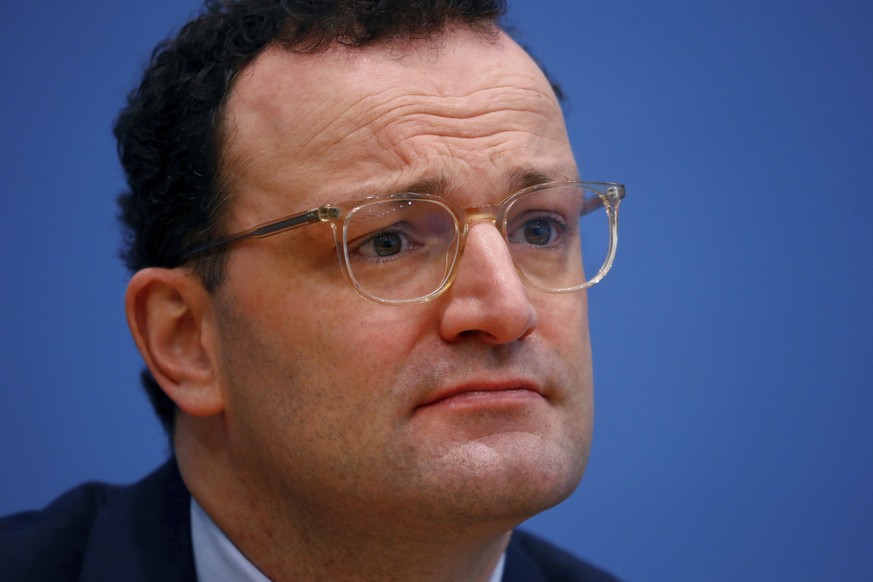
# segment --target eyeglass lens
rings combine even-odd
[[[344,236],[347,261],[351,277],[364,291],[382,300],[393,301],[411,300],[427,296],[443,286],[450,274],[458,253],[461,226],[451,208],[436,199],[393,199],[374,202],[357,208],[346,219]],[[575,186],[562,186],[532,191],[512,200],[501,227],[516,267],[533,286],[546,290],[556,291],[579,287],[597,275],[606,260],[610,241],[610,221],[602,201],[596,192]]]

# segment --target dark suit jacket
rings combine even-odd
[[[42,511],[17,514],[0,520],[0,580],[7,582],[80,580],[84,582],[110,581],[143,582],[192,582],[196,580],[190,529],[189,494],[182,481],[175,463],[171,461],[135,485],[122,487],[96,483],[86,484],[67,492]],[[508,550],[503,582],[591,581],[604,582],[616,580],[612,576],[529,534],[517,531],[513,534]]]

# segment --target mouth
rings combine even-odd
[[[421,404],[416,407],[416,411],[431,409],[514,408],[526,406],[545,399],[542,389],[532,382],[515,380],[507,381],[491,381],[470,382],[440,390],[431,395]]]

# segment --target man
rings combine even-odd
[[[615,221],[621,186],[580,184],[555,92],[533,60],[495,24],[503,8],[495,1],[355,2],[241,0],[208,3],[204,13],[159,49],[115,127],[131,192],[121,197],[122,217],[130,233],[126,258],[133,272],[125,301],[131,331],[147,365],[146,387],[172,439],[174,459],[133,488],[88,485],[65,495],[41,513],[13,516],[2,527],[2,579],[165,580],[609,580],[611,576],[513,528],[523,520],[565,499],[578,485],[588,456],[592,425],[592,386],[585,289],[605,274],[614,254]],[[582,225],[600,221],[602,242]],[[599,243],[600,257],[581,256]]]

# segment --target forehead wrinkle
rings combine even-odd
[[[462,163],[481,161],[487,158],[493,161],[514,146],[513,138],[518,135],[528,136],[535,135],[550,142],[566,140],[566,134],[560,119],[537,108],[526,108],[522,106],[497,110],[480,108],[470,115],[444,115],[440,112],[423,112],[401,115],[391,112],[391,118],[382,120],[378,125],[370,123],[361,144],[365,143],[369,149],[361,158],[370,160],[391,171],[405,171],[444,157]],[[337,142],[338,146],[350,146],[353,139],[345,143]],[[465,155],[465,151],[470,153],[472,157]],[[373,148],[374,142],[379,147]]]
[[[309,190],[298,195],[309,200],[299,204],[287,197],[283,200],[290,213],[329,203],[337,204],[364,196],[415,190],[447,196],[454,181],[445,176],[420,178],[437,174],[442,158],[480,170],[486,163],[499,167],[498,160],[506,154],[525,157],[512,140],[517,133],[540,137],[542,148],[553,142],[566,140],[562,111],[538,67],[520,71],[502,63],[519,60],[518,50],[512,49],[505,60],[491,54],[493,66],[482,75],[470,77],[465,59],[461,58],[449,63],[449,77],[432,75],[432,67],[422,68],[413,53],[404,52],[408,66],[372,49],[354,52],[340,47],[322,55],[291,55],[278,49],[255,61],[234,90],[236,94],[243,85],[248,93],[228,108],[254,122],[240,141],[234,160],[253,188],[247,217],[268,220],[275,216],[258,216],[258,192],[273,194],[278,184],[283,190],[293,189],[297,181]],[[345,167],[364,182],[358,188],[353,177],[337,190],[331,191],[332,176],[341,177]],[[308,172],[325,167],[333,170],[319,186]],[[404,76],[402,86],[382,84],[381,79],[397,74],[399,66]],[[463,55],[451,49],[432,59],[437,62],[450,53]],[[376,177],[368,181],[367,170]],[[264,206],[271,204],[264,195]]]
[[[373,81],[371,75],[361,75],[341,89],[357,96],[350,107],[342,107],[339,115],[327,125],[320,128],[320,133],[326,132],[335,134],[333,142],[325,145],[331,147],[346,140],[350,141],[363,132],[365,138],[390,130],[395,123],[410,121],[445,123],[454,120],[469,122],[493,114],[517,112],[533,113],[552,122],[551,117],[563,119],[560,107],[539,69],[524,74],[503,72],[495,74],[496,78],[479,80],[474,87],[458,87],[459,82],[440,83],[418,72],[418,78],[410,78],[404,87],[372,88]],[[356,126],[350,131],[345,131],[350,124]],[[466,78],[459,83],[470,83]],[[462,129],[472,124],[464,123]]]
[[[506,128],[497,123],[489,127],[488,117],[504,115],[514,118],[513,114],[521,113],[525,114],[522,126],[538,125],[545,119],[547,125],[554,125],[554,113],[560,113],[559,106],[536,88],[523,88],[515,86],[495,86],[474,90],[467,94],[453,96],[391,91],[394,95],[387,99],[381,99],[381,94],[373,96],[363,101],[373,101],[370,111],[374,114],[368,124],[372,127],[373,134],[390,130],[396,126],[402,127],[408,123],[418,123],[425,128],[429,122],[435,127],[446,125],[459,136],[474,135],[484,127]],[[536,122],[526,115],[536,116]],[[455,125],[456,120],[464,123]]]
[[[428,71],[404,66],[399,61],[376,52],[345,50],[338,47],[320,55],[291,55],[278,49],[267,51],[248,68],[239,83],[249,90],[238,108],[261,121],[262,128],[276,135],[281,145],[293,145],[298,153],[317,145],[312,161],[316,162],[330,155],[331,149],[360,139],[365,142],[376,134],[392,130],[396,121],[445,123],[451,119],[469,121],[477,117],[515,109],[511,105],[513,101],[525,102],[526,98],[561,116],[560,108],[550,91],[541,72],[536,68],[519,73],[495,63],[495,73],[474,81],[464,75],[446,79],[434,78]],[[378,87],[379,76],[386,65],[390,68],[401,66],[410,77],[405,87]],[[268,148],[264,143],[254,157],[262,158],[282,148]],[[461,129],[472,136],[475,129],[465,129],[473,124],[463,123]],[[337,66],[350,75],[334,75]],[[410,87],[423,86],[423,91],[408,92]],[[283,107],[290,100],[296,104],[293,108]],[[288,73],[293,74],[293,83],[287,83]],[[240,100],[240,91],[235,91],[234,101]],[[546,111],[532,112],[547,118]],[[414,59],[414,50],[406,56]]]
[[[536,134],[544,140],[555,140],[563,136],[563,125],[557,124],[562,133],[556,134],[543,127],[532,129],[527,121],[511,129],[493,129],[471,132],[467,135],[458,135],[458,131],[450,129],[442,130],[429,127],[429,132],[421,131],[420,124],[431,125],[424,122],[406,119],[390,127],[381,129],[376,135],[368,135],[367,145],[372,150],[361,158],[376,165],[389,174],[412,174],[412,177],[401,182],[398,176],[395,187],[386,187],[384,176],[380,176],[379,187],[363,187],[334,200],[337,205],[369,196],[409,192],[438,195],[457,203],[465,182],[447,172],[445,168],[427,169],[428,162],[444,155],[463,163],[463,150],[470,149],[489,152],[487,159],[499,169],[500,164],[495,163],[495,159],[515,147],[511,137],[520,133],[524,135]],[[552,181],[577,179],[576,166],[563,168],[523,169],[514,169],[494,192],[494,197],[501,197],[530,186]],[[556,125],[544,112],[541,116],[548,124]],[[374,138],[380,147],[373,150],[372,143]],[[411,131],[402,130],[403,125],[410,125]],[[498,114],[502,112],[488,112],[481,115]],[[428,171],[424,178],[420,177],[422,173]],[[506,114],[512,119],[511,111]]]

